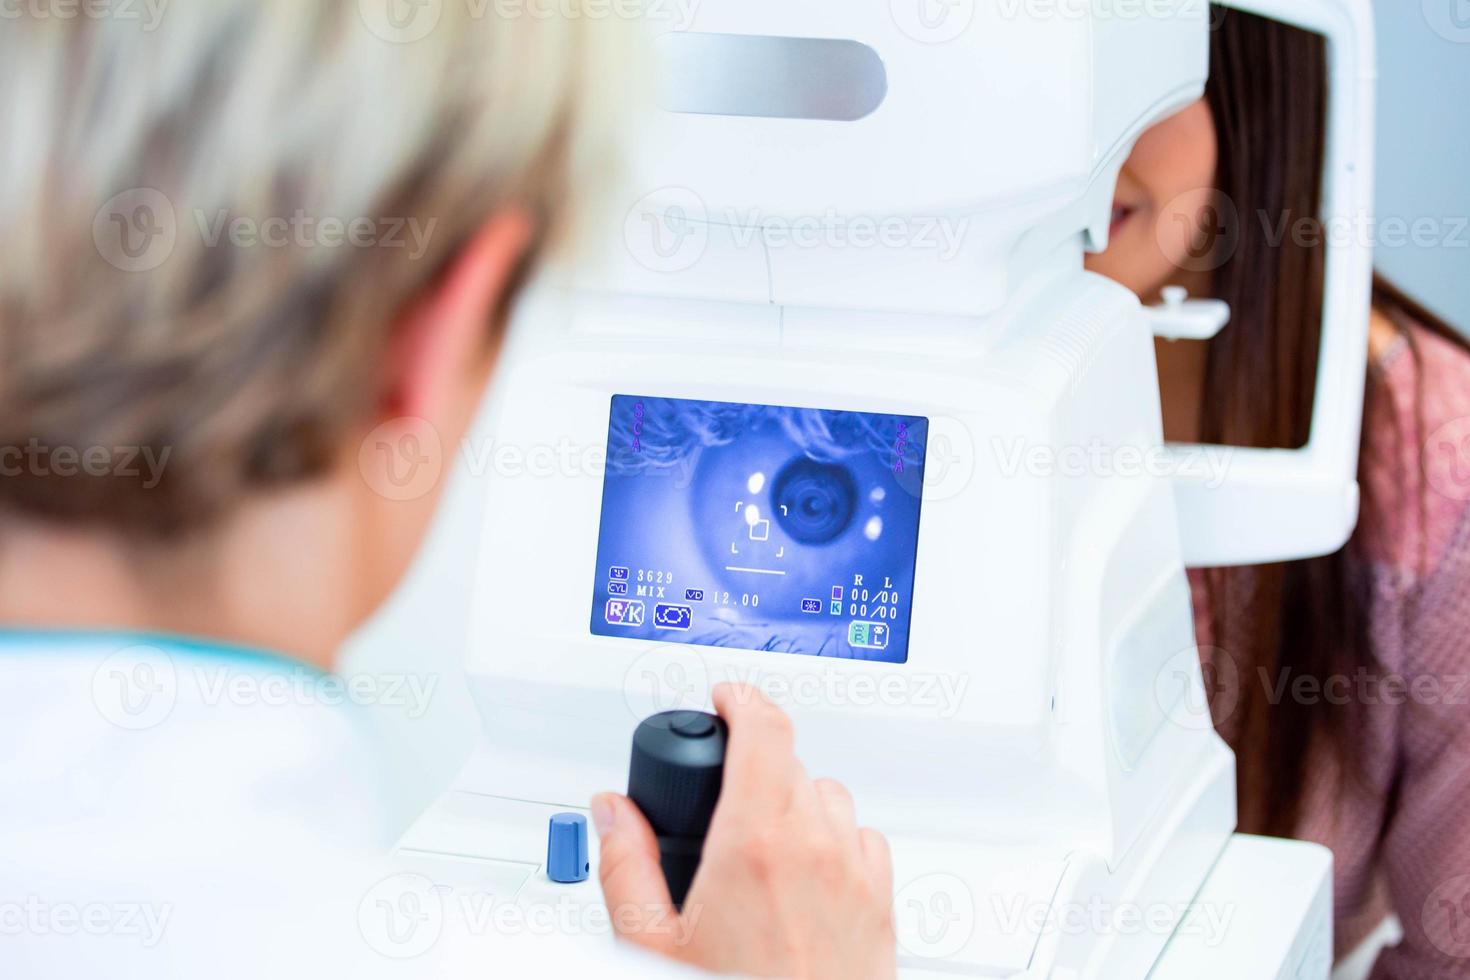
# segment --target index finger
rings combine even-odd
[[[802,772],[794,752],[794,732],[790,717],[754,686],[724,683],[713,688],[712,699],[716,710],[729,726],[722,789],[722,798],[726,790],[746,804],[765,809],[786,807]]]

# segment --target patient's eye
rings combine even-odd
[[[597,593],[591,628],[599,634],[831,656],[900,660],[905,657],[918,525],[927,421],[921,418],[737,404],[618,396],[614,400],[599,546],[599,573],[627,569],[628,585],[614,581]]]
[[[851,524],[858,505],[858,489],[851,471],[845,464],[822,463],[803,457],[797,457],[785,465],[775,479],[772,489],[772,505],[780,527],[795,541],[808,545],[825,544],[840,536]]]

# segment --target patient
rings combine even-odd
[[[1391,914],[1400,920],[1404,940],[1377,959],[1373,980],[1418,980],[1466,975],[1470,881],[1467,679],[1470,675],[1470,567],[1466,563],[1470,514],[1470,353],[1461,334],[1382,279],[1373,291],[1359,479],[1363,495],[1357,528],[1338,554],[1277,565],[1190,572],[1216,727],[1237,752],[1242,831],[1308,839],[1331,847],[1335,861],[1335,939],[1340,954],[1356,948]],[[1229,301],[1233,321],[1213,340],[1161,342],[1158,351],[1166,436],[1175,441],[1295,448],[1308,440],[1321,323],[1324,239],[1359,232],[1327,228],[1319,217],[1329,51],[1322,38],[1239,11],[1217,9],[1206,97],[1143,135],[1117,184],[1111,245],[1088,265],[1152,301],[1170,284]],[[1385,215],[1380,234],[1388,245],[1402,215]]]
[[[508,307],[541,253],[565,239],[606,161],[625,55],[614,18],[474,16],[474,5],[434,5],[423,32],[377,17],[355,0],[216,0],[170,7],[155,28],[121,18],[13,18],[0,34],[0,533],[0,685],[0,880],[7,976],[447,973],[657,976],[685,965],[764,976],[879,977],[894,973],[890,863],[882,836],[859,827],[843,787],[802,772],[785,715],[752,692],[715,692],[732,730],[727,786],[682,920],[671,912],[649,826],[625,797],[604,795],[591,808],[602,839],[602,882],[616,928],[633,942],[588,964],[553,941],[474,943],[487,931],[455,920],[449,899],[375,864],[393,839],[379,757],[353,708],[307,695],[267,696],[332,669],[338,645],[396,587],[439,501],[434,473],[463,437],[492,373]]]

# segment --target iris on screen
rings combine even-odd
[[[595,635],[901,663],[906,661],[928,422],[922,417],[619,395],[612,397],[591,628]]]

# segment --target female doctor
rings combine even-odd
[[[439,3],[398,10],[355,0],[218,0],[169,6],[149,24],[116,10],[66,19],[32,8],[0,29],[0,613],[0,975],[14,976],[519,975],[663,975],[691,966],[763,976],[882,977],[894,972],[889,855],[881,835],[858,827],[843,787],[807,777],[794,755],[788,719],[751,691],[715,692],[732,731],[726,785],[683,917],[670,908],[649,826],[622,796],[594,800],[603,889],[615,928],[631,941],[596,962],[398,879],[374,863],[391,843],[386,795],[368,737],[351,709],[263,692],[296,689],[302,672],[330,671],[338,645],[394,589],[435,509],[435,496],[391,500],[397,460],[362,450],[375,430],[434,432],[446,447],[459,442],[491,375],[507,310],[539,254],[563,235],[609,155],[611,80],[623,77],[616,21],[571,9],[552,20]]]

